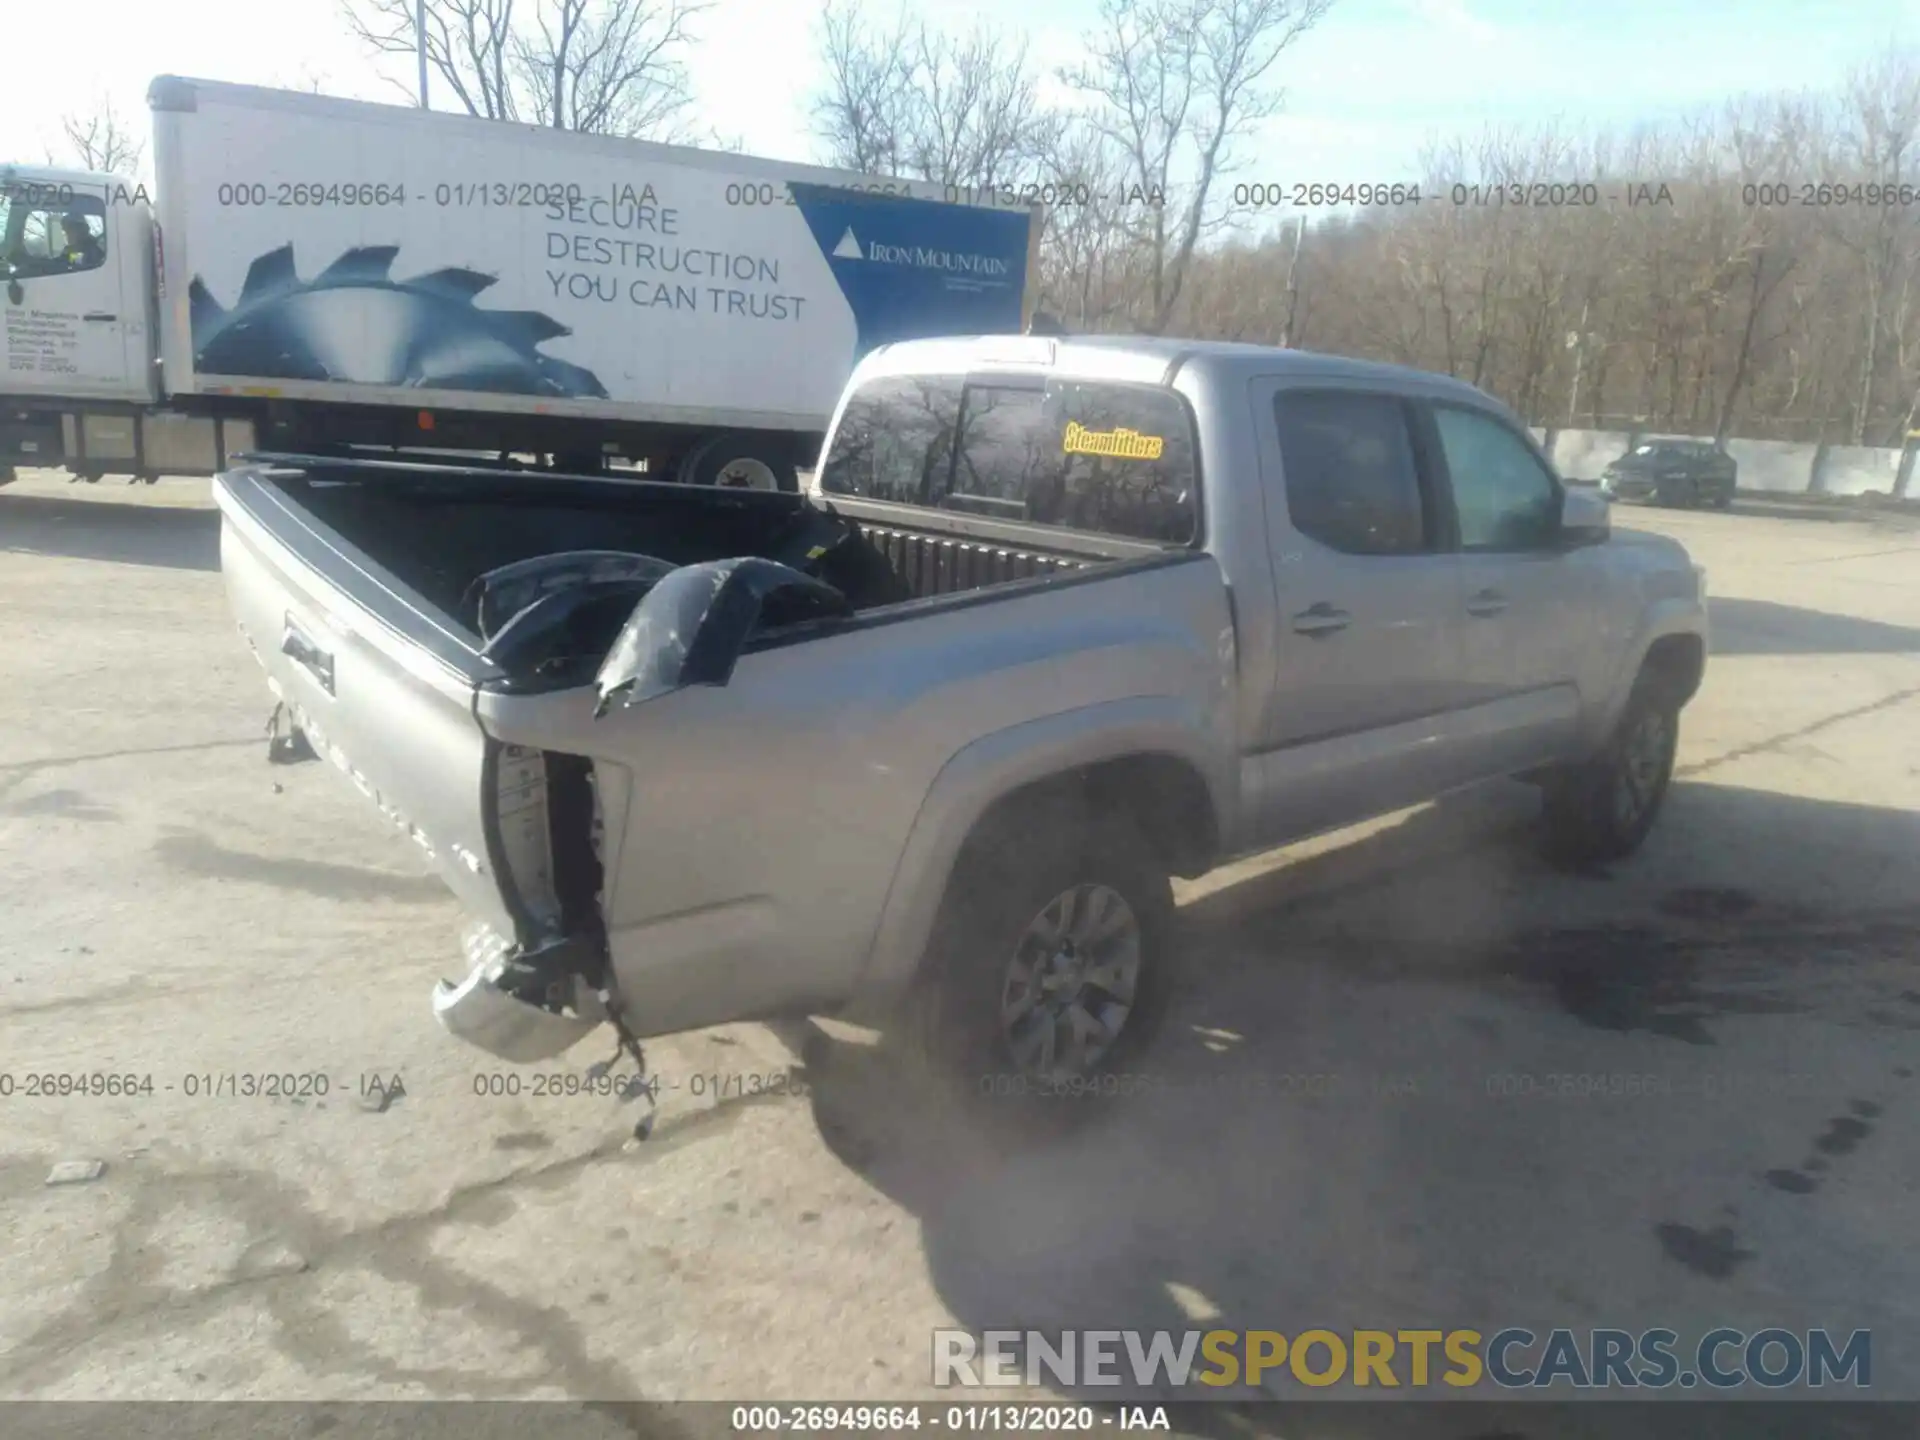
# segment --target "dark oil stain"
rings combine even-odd
[[[589,1293],[587,1297],[589,1303],[600,1305],[608,1304],[610,1299],[608,1292],[597,1290]]]
[[[1853,1115],[1868,1119],[1877,1118],[1882,1112],[1882,1108],[1878,1103],[1860,1099],[1849,1100],[1849,1109]]]
[[[1873,1024],[1884,1028],[1911,1031],[1920,1030],[1920,1022],[1910,1017],[1879,1008],[1864,1011],[1866,1020]]]
[[[68,789],[56,789],[22,800],[9,801],[0,805],[0,814],[22,817],[49,816],[87,821],[113,821],[120,817],[113,807],[96,801],[79,791]]]
[[[1799,1168],[1806,1172],[1816,1174],[1824,1172],[1829,1168],[1829,1162],[1821,1156],[1815,1155],[1803,1160]]]
[[[683,1268],[681,1259],[668,1247],[656,1244],[647,1247],[648,1256],[661,1265],[669,1275],[678,1275]]]
[[[821,1218],[818,1212],[810,1210],[801,1211],[798,1218],[801,1223],[815,1223]]]
[[[1623,1033],[1647,1032],[1697,1046],[1718,1043],[1704,1022],[1718,1015],[1799,1013],[1805,1006],[1755,992],[1711,991],[1698,985],[1698,958],[1691,946],[1641,926],[1602,927],[1586,929],[1555,929],[1524,937],[1506,950],[1495,967],[1525,981],[1549,987],[1567,1012],[1590,1027]]]
[[[1859,1119],[1848,1116],[1830,1118],[1826,1132],[1814,1141],[1815,1148],[1827,1155],[1845,1155],[1856,1149],[1860,1141],[1871,1133],[1872,1127]]]
[[[1898,1078],[1906,1079],[1911,1078],[1914,1072],[1910,1067],[1902,1066],[1898,1066],[1893,1068],[1893,1074]]]
[[[1765,1172],[1765,1179],[1776,1189],[1795,1194],[1805,1194],[1813,1192],[1818,1187],[1818,1181],[1799,1170],[1785,1169],[1773,1169]]]
[[[1758,902],[1752,894],[1742,889],[1727,887],[1684,887],[1667,891],[1657,903],[1656,908],[1662,914],[1683,919],[1712,920],[1728,919],[1747,914],[1756,908]]]
[[[506,1223],[514,1217],[518,1209],[518,1202],[512,1194],[496,1191],[489,1191],[463,1197],[448,1207],[448,1217],[450,1221],[490,1228]]]
[[[1706,1278],[1725,1279],[1741,1264],[1754,1257],[1755,1252],[1737,1246],[1732,1228],[1723,1225],[1705,1233],[1691,1226],[1667,1222],[1656,1225],[1656,1233],[1666,1255]]]
[[[532,1131],[510,1133],[498,1136],[493,1141],[493,1148],[502,1151],[520,1151],[543,1150],[551,1148],[552,1142],[548,1136],[540,1132]]]
[[[623,1226],[614,1226],[608,1232],[608,1239],[616,1242],[625,1241],[629,1238],[629,1230]]]
[[[432,876],[410,876],[312,860],[263,856],[227,849],[204,835],[188,830],[176,830],[155,842],[154,851],[163,862],[181,871],[209,878],[242,880],[338,900],[388,900],[406,903],[429,903],[450,898],[444,883]]]

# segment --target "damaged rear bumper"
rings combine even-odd
[[[451,1034],[502,1060],[523,1064],[548,1060],[566,1051],[609,1018],[604,1002],[575,967],[582,942],[560,941],[531,954],[517,953],[512,942],[481,921],[472,921],[462,935],[462,946],[470,966],[463,981],[440,980],[432,993],[434,1015]]]

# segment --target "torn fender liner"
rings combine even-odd
[[[484,639],[491,641],[525,610],[543,598],[581,586],[593,587],[631,581],[643,592],[675,569],[671,562],[638,553],[602,550],[584,550],[547,554],[501,566],[478,577],[467,589],[463,604]]]
[[[635,608],[597,674],[597,718],[617,705],[625,709],[690,685],[726,685],[744,646],[764,619],[770,626],[854,613],[844,593],[785,565],[759,557],[738,557],[684,567],[661,579]]]

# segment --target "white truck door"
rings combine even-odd
[[[13,395],[137,399],[146,397],[144,365],[130,373],[128,321],[138,319],[144,346],[144,303],[135,295],[135,313],[127,313],[118,250],[124,247],[131,211],[110,212],[103,200],[68,184],[39,183],[22,179],[10,183],[3,198],[5,227],[0,232],[0,282],[5,288],[4,322],[0,324],[0,353],[4,358],[4,391]]]

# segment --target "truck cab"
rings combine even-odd
[[[83,480],[119,473],[151,481],[164,473],[210,473],[227,456],[254,443],[251,424],[163,408],[156,356],[158,231],[147,187],[129,177],[45,167],[0,166],[0,485],[13,478],[17,467],[64,467]]]
[[[146,403],[156,398],[155,380],[148,362],[153,305],[149,275],[153,225],[145,190],[134,180],[105,174],[40,168],[10,167],[0,171],[0,284],[5,290],[4,326],[0,326],[0,361],[7,396],[83,397]]]

